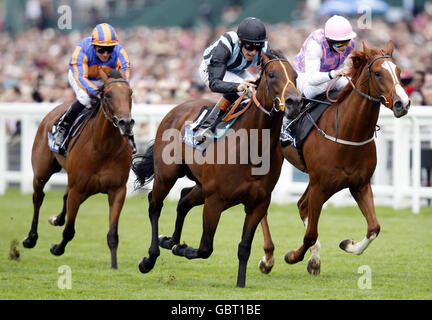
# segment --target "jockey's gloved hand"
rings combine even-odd
[[[98,107],[100,103],[100,99],[99,96],[95,96],[91,95],[90,98],[90,103],[92,108],[94,108]]]

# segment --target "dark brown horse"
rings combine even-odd
[[[256,227],[264,216],[270,203],[271,193],[278,179],[283,159],[279,142],[279,136],[285,107],[285,114],[292,117],[298,113],[301,105],[301,97],[294,84],[296,73],[290,64],[280,55],[267,53],[262,55],[263,64],[255,101],[252,105],[234,124],[231,128],[234,133],[234,139],[228,134],[208,146],[205,156],[181,142],[181,133],[186,122],[195,119],[203,105],[213,105],[212,101],[196,100],[180,104],[168,113],[159,125],[155,140],[144,156],[135,157],[132,168],[137,176],[137,181],[144,185],[154,177],[153,191],[149,193],[149,215],[152,227],[152,239],[148,257],[143,258],[139,265],[140,272],[146,273],[152,269],[160,253],[159,244],[164,248],[171,249],[174,254],[192,259],[209,257],[213,250],[213,240],[222,211],[238,204],[244,204],[246,214],[241,241],[238,247],[239,268],[237,282],[237,287],[244,287],[246,280],[246,268]],[[178,205],[175,230],[172,238],[158,236],[158,221],[164,200],[178,178],[186,175],[197,183],[194,187],[183,189]],[[193,206],[204,204],[203,215],[203,231],[199,249],[192,248],[184,244],[180,245],[180,238],[185,216]],[[248,153],[249,136],[251,148],[254,141],[262,155],[261,168],[252,150]],[[174,161],[168,157],[176,152],[178,156]],[[243,134],[246,139],[236,139]],[[263,165],[268,169],[261,172]],[[255,129],[256,139],[252,137]]]
[[[47,135],[56,121],[70,105],[63,104],[52,110],[42,121],[38,129],[35,139],[32,152],[32,165],[34,174],[33,183],[34,192],[33,197],[34,211],[32,225],[28,236],[23,242],[24,247],[33,248],[36,244],[38,236],[37,231],[39,212],[44,196],[43,188],[51,176],[63,168],[67,171],[68,179],[68,185],[64,200],[63,211],[59,216],[50,218],[50,222],[55,225],[64,225],[64,216],[67,212],[67,219],[62,242],[51,247],[51,252],[55,255],[62,255],[68,242],[72,240],[75,233],[74,223],[79,207],[89,196],[99,193],[108,193],[109,211],[109,229],[107,240],[111,253],[111,268],[117,268],[118,224],[120,213],[126,196],[126,183],[129,175],[132,155],[132,150],[127,137],[132,134],[132,129],[134,122],[131,116],[131,89],[120,72],[112,70],[106,75],[100,68],[100,75],[104,83],[101,93],[101,105],[95,117],[89,120],[78,138],[72,138],[70,145],[74,145],[65,157],[51,151],[47,142]]]
[[[309,175],[309,185],[297,204],[301,218],[306,228],[302,246],[297,250],[288,252],[285,256],[286,262],[292,264],[303,260],[306,251],[310,248],[311,254],[307,268],[310,274],[320,274],[320,247],[317,228],[322,206],[332,195],[343,189],[348,188],[366,219],[367,225],[366,237],[359,242],[345,240],[340,243],[340,248],[350,253],[361,254],[378,235],[381,229],[376,217],[370,180],[376,167],[376,146],[373,140],[381,103],[392,110],[396,118],[406,115],[410,105],[409,99],[401,85],[400,78],[400,70],[392,58],[393,45],[390,40],[386,50],[375,48],[369,49],[363,42],[363,51],[353,51],[351,58],[352,64],[350,74],[352,81],[340,93],[336,102],[325,111],[317,123],[323,134],[314,128],[304,142],[303,151],[306,168],[300,160],[296,150],[290,146],[283,148],[283,156],[301,171],[307,171]],[[265,217],[262,223],[264,238],[264,246],[266,254],[260,263],[261,272],[267,273],[271,270],[273,259],[273,245]]]

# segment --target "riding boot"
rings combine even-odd
[[[135,154],[137,151],[136,145],[134,139],[134,135],[130,135],[132,136],[128,136],[129,142],[132,148],[132,154]]]
[[[55,142],[57,145],[61,145],[63,143],[66,136],[69,131],[71,126],[73,122],[81,111],[83,110],[85,106],[80,103],[79,101],[75,101],[67,111],[57,126],[57,130],[55,134],[54,133]]]
[[[215,126],[214,125],[221,112],[226,110],[231,104],[231,101],[226,98],[223,95],[212,109],[204,118],[198,126],[198,131],[195,136],[195,140],[200,144],[204,142],[208,138],[206,137],[212,138],[214,135]]]

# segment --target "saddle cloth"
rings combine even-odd
[[[308,110],[301,114],[301,116],[291,121],[284,122],[281,129],[281,137],[280,139],[282,147],[290,145],[296,148],[303,162],[304,160],[302,150],[303,145],[307,137],[314,126],[314,122],[316,123],[324,112],[330,105],[325,93],[317,96],[313,99],[321,101],[323,103],[312,101],[307,104],[305,108]],[[330,99],[335,99],[338,93],[337,91],[330,91]]]
[[[200,144],[197,143],[195,136],[199,131],[199,125],[206,112],[206,113],[210,112],[213,106],[203,106],[194,121],[185,125],[182,134],[182,142],[196,149],[201,151],[205,151],[208,145],[216,139],[218,139],[224,136],[228,130],[235,122],[240,116],[238,116],[227,122],[223,121],[222,120],[229,111],[231,107],[226,110],[223,114],[219,115],[216,121],[213,125],[215,128],[214,133],[213,140],[207,140]],[[242,102],[239,106],[236,112],[241,110],[245,107],[246,103]]]
[[[66,110],[62,115],[53,125],[50,131],[48,131],[48,143],[50,150],[61,155],[65,156],[67,151],[68,145],[72,137],[76,135],[78,131],[84,123],[85,119],[95,117],[97,108],[92,108],[90,109],[84,108],[73,123],[69,131],[64,140],[61,144],[56,144],[54,136],[57,130],[58,125],[65,115]]]

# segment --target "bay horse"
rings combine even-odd
[[[309,174],[309,184],[297,204],[301,218],[306,228],[302,246],[298,249],[288,252],[285,256],[285,261],[290,264],[302,261],[306,252],[310,247],[311,255],[307,267],[309,273],[315,275],[320,274],[320,244],[318,240],[317,226],[323,204],[334,194],[343,189],[348,188],[359,207],[367,222],[367,232],[365,238],[358,242],[351,240],[343,240],[339,247],[349,253],[360,255],[378,235],[381,229],[376,217],[373,195],[370,181],[375,169],[377,161],[374,135],[381,104],[391,109],[396,118],[406,115],[410,106],[410,100],[401,85],[399,68],[394,61],[392,55],[394,48],[391,39],[387,45],[387,49],[368,48],[363,41],[363,51],[354,51],[351,57],[350,82],[339,94],[336,102],[325,111],[317,123],[322,132],[312,129],[302,148],[305,164],[301,161],[296,150],[291,145],[283,148],[283,157],[300,170]],[[273,255],[274,246],[270,234],[266,216],[262,222],[265,255],[258,266],[264,274],[270,272],[274,260]]]
[[[142,186],[154,179],[152,190],[148,195],[149,205],[149,216],[152,228],[152,238],[148,257],[144,257],[139,264],[140,272],[146,273],[152,270],[160,253],[159,244],[164,248],[171,249],[174,254],[191,259],[201,258],[206,259],[212,254],[214,237],[221,213],[225,210],[238,204],[243,204],[246,212],[241,240],[238,246],[239,267],[237,281],[237,287],[245,287],[246,279],[246,268],[256,227],[266,212],[271,200],[271,193],[279,177],[283,159],[279,142],[283,114],[292,117],[299,113],[301,105],[301,96],[294,84],[297,74],[287,60],[279,52],[271,51],[262,54],[261,74],[258,83],[256,96],[251,106],[232,126],[232,132],[245,132],[251,136],[253,130],[257,130],[257,142],[268,166],[267,172],[253,173],[257,166],[251,154],[247,155],[245,162],[238,163],[238,155],[249,149],[246,141],[241,139],[231,140],[228,134],[209,145],[204,156],[198,151],[181,142],[181,133],[186,123],[196,118],[201,108],[206,105],[214,105],[214,102],[206,100],[193,100],[178,105],[167,114],[159,125],[154,143],[150,146],[145,154],[134,157],[132,168],[136,175],[138,184]],[[158,222],[164,200],[178,178],[186,176],[197,183],[194,187],[183,189],[177,209],[177,216],[173,238],[158,236]],[[195,249],[184,244],[180,245],[180,238],[185,216],[191,208],[203,204],[203,230],[199,249]],[[179,151],[179,159],[175,163],[166,161],[170,151]],[[169,130],[173,130],[173,139],[164,136]],[[198,161],[197,155],[203,157],[203,162]],[[194,154],[193,161],[188,158],[189,154]],[[235,159],[234,163],[228,159],[233,155]]]
[[[50,218],[50,222],[55,225],[63,225],[66,213],[67,219],[61,243],[53,245],[50,250],[52,254],[58,256],[63,254],[67,243],[73,239],[75,232],[74,224],[79,207],[89,196],[99,193],[108,193],[109,211],[109,230],[107,236],[107,240],[111,255],[111,267],[117,269],[118,223],[126,192],[126,185],[130,170],[132,155],[132,150],[127,137],[131,135],[134,121],[131,117],[132,99],[131,101],[132,90],[125,79],[124,74],[116,70],[110,70],[107,75],[100,67],[99,73],[104,84],[100,90],[101,94],[101,103],[96,115],[87,122],[80,134],[71,139],[69,146],[74,146],[68,152],[66,157],[51,151],[47,142],[47,136],[53,125],[70,105],[66,104],[59,105],[45,116],[38,128],[32,149],[33,185],[34,192],[33,197],[34,212],[30,231],[27,238],[22,241],[25,248],[33,248],[36,244],[38,237],[37,228],[40,208],[44,198],[43,188],[53,174],[64,168],[67,172],[68,182],[61,214]]]

